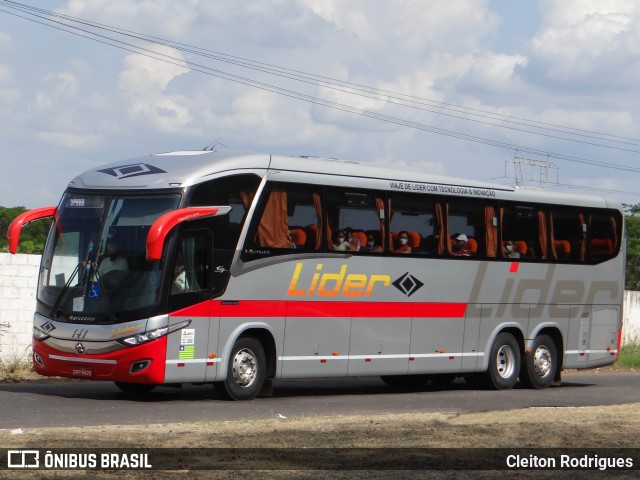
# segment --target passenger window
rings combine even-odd
[[[446,246],[451,256],[464,257],[496,257],[498,248],[496,207],[489,205],[483,205],[482,203],[456,200],[451,202],[447,206],[447,219],[448,241]]]
[[[541,207],[520,205],[505,205],[500,208],[501,237],[500,242],[501,248],[500,257],[507,259],[534,260],[543,260],[547,258],[548,252],[548,238],[546,222],[547,217],[545,208]]]
[[[593,212],[590,217],[589,234],[589,251],[591,263],[599,263],[614,257],[618,253],[619,247],[619,240],[621,233],[621,220],[620,215],[616,212],[609,212],[604,211],[600,212]]]
[[[370,191],[350,189],[331,189],[327,191],[326,211],[328,227],[325,238],[327,248],[332,251],[339,252],[382,253],[386,246],[384,194]],[[374,245],[370,245],[369,239],[373,239]]]
[[[310,252],[322,251],[322,201],[321,188],[313,185],[303,185],[283,183],[271,183],[265,189],[261,202],[247,238],[247,243],[243,252],[243,260],[250,260],[266,256]]]
[[[408,253],[420,255],[441,255],[443,251],[441,240],[442,222],[442,214],[438,215],[435,201],[431,198],[422,195],[400,194],[391,194],[389,203],[390,217],[390,227],[391,237],[390,250],[397,254]],[[400,241],[406,239],[406,244]],[[437,208],[441,211],[440,204]]]
[[[571,208],[554,206],[551,210],[550,235],[550,259],[562,262],[584,262],[586,257],[586,245],[587,229],[586,218],[582,210]]]
[[[261,179],[255,175],[237,175],[233,176],[220,178],[203,183],[195,187],[188,206],[232,206],[231,212],[227,215],[216,217],[216,232],[214,248],[228,250],[235,250],[243,225]]]

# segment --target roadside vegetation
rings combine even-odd
[[[640,342],[636,341],[635,343],[631,343],[621,347],[620,354],[618,360],[614,365],[616,368],[621,369],[640,370]]]

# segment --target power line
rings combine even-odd
[[[63,18],[90,26],[95,26],[92,22],[76,19],[14,2],[3,1],[10,8],[43,20],[44,22],[3,10],[0,11],[30,21],[110,46],[209,75],[303,101],[354,114],[390,123],[500,148],[515,149],[528,153],[546,156],[577,163],[638,173],[640,168],[555,153],[533,148],[517,146],[512,144],[431,126],[401,118],[361,109],[302,93],[226,72],[168,55],[133,44],[54,20],[48,17]],[[155,42],[138,34],[132,35],[128,32],[127,36],[153,43],[174,48],[176,44]],[[591,142],[580,142],[602,147],[619,149],[639,153],[634,150],[596,144]],[[46,16],[36,15],[27,10],[44,12]],[[117,34],[119,29],[110,27],[110,31]],[[571,141],[577,141],[555,136],[551,137]],[[315,85],[326,86],[320,83],[311,82]],[[378,97],[367,97],[378,100]],[[373,87],[366,87],[374,91]]]
[[[63,19],[148,42],[168,46],[186,52],[243,67],[315,85],[394,104],[470,121],[542,135],[544,134],[454,115],[392,101],[393,100],[407,101],[419,105],[436,106],[442,110],[450,110],[455,112],[493,120],[501,119],[514,124],[556,132],[628,145],[640,146],[640,140],[636,139],[543,122],[481,110],[423,98],[336,79],[227,54],[183,43],[170,41],[161,37],[146,35],[128,30],[53,12],[8,0],[2,0],[13,8],[30,14],[30,11],[37,11],[49,17],[63,18]],[[584,143],[605,148],[620,148],[589,142]],[[337,90],[336,85],[343,86],[354,91]],[[364,92],[378,95],[373,97],[353,92]],[[556,136],[551,137],[568,141],[579,141]],[[479,112],[483,115],[471,113]],[[629,151],[640,153],[634,150]]]

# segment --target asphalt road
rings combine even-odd
[[[45,380],[12,384],[0,384],[0,429],[137,424],[272,418],[279,414],[287,417],[428,412],[470,412],[503,410],[532,407],[556,407],[609,405],[640,402],[640,373],[599,373],[563,374],[563,385],[539,391],[515,387],[509,391],[491,391],[471,388],[460,379],[444,389],[430,384],[420,390],[408,391],[388,387],[378,378],[284,380],[276,382],[273,397],[241,402],[233,402],[217,399],[210,385],[189,385],[179,389],[160,387],[141,399],[128,397],[120,392],[111,382]]]

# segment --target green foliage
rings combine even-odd
[[[51,219],[41,219],[28,224],[22,229],[17,253],[42,254],[51,223]],[[19,215],[28,210],[24,207],[0,207],[0,252],[8,252],[8,247],[7,230],[11,222]]]
[[[627,252],[625,282],[625,288],[631,290],[640,290],[640,203],[635,205],[623,204],[626,215],[627,245]]]
[[[640,368],[640,344],[636,342],[622,346],[620,352],[618,359],[615,365],[621,368]]]

